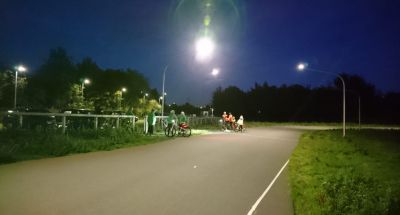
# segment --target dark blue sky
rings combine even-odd
[[[134,68],[144,74],[149,80],[152,86],[161,89],[162,69],[168,64],[166,88],[170,102],[204,104],[209,102],[213,91],[219,86],[235,85],[245,90],[253,86],[255,82],[276,85],[297,83],[302,85],[317,86],[326,84],[334,78],[310,72],[302,74],[297,73],[294,69],[297,62],[306,61],[314,68],[336,72],[343,72],[360,75],[383,91],[400,91],[400,3],[395,0],[250,0],[246,1],[230,0],[213,0],[211,29],[217,45],[215,55],[211,61],[202,64],[195,60],[194,43],[200,32],[202,20],[201,0],[170,1],[166,0],[57,0],[0,0],[0,63],[9,64],[25,63],[32,71],[43,63],[51,48],[64,47],[76,63],[89,55],[101,68]],[[209,73],[213,67],[219,67],[222,73],[216,78]]]

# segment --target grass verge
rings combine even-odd
[[[70,131],[66,134],[63,134],[58,131],[40,131],[42,132],[27,130],[0,130],[0,164],[10,163],[25,160],[62,156],[70,154],[109,150],[133,146],[149,144],[161,141],[168,138],[163,135],[145,136],[142,134],[123,129],[109,129],[105,130],[92,130]]]
[[[319,131],[307,132],[303,134],[297,147],[294,151],[289,164],[290,180],[294,204],[295,214],[400,214],[400,131],[390,130],[349,130],[346,138],[342,138],[340,129],[329,131]]]
[[[319,126],[336,127],[340,128],[342,126],[342,122],[264,122],[246,121],[245,126],[250,128],[253,127],[260,127],[279,126]],[[400,125],[396,124],[397,125],[376,124],[363,124],[362,123],[361,128],[395,128],[399,129]],[[346,125],[347,128],[359,128],[359,125],[356,123],[351,123],[347,122]]]

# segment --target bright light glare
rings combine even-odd
[[[122,92],[126,92],[128,90],[125,88],[126,87],[122,88]]]
[[[24,66],[20,65],[16,67],[17,71],[20,72],[25,72],[27,70]]]
[[[209,38],[208,37],[204,37],[197,40],[196,45],[196,56],[197,60],[202,61],[209,59],[212,55],[214,51],[215,47],[215,45],[213,41]]]
[[[90,80],[88,79],[84,79],[84,84],[90,84]]]
[[[304,71],[306,69],[307,65],[304,63],[299,63],[297,66],[297,70],[300,71]]]
[[[215,68],[213,69],[211,74],[214,76],[217,76],[219,73],[219,69]]]

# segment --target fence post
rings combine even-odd
[[[19,125],[21,129],[23,125],[23,116],[21,115],[19,115]]]
[[[64,134],[66,130],[66,116],[63,116],[62,119],[62,133]]]
[[[134,131],[135,127],[135,117],[134,115],[131,119],[132,123],[132,128]]]
[[[98,128],[98,117],[95,117],[94,126],[96,131]]]
[[[147,133],[147,126],[148,128],[147,121],[147,116],[145,116],[144,119],[144,133]]]
[[[120,120],[120,119],[121,118],[117,117],[116,127],[119,128]]]

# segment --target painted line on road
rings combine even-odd
[[[289,160],[287,160],[287,161],[280,170],[272,181],[266,189],[258,199],[247,214],[248,215],[252,215],[262,200],[269,191],[277,179],[285,168],[289,162]]]

